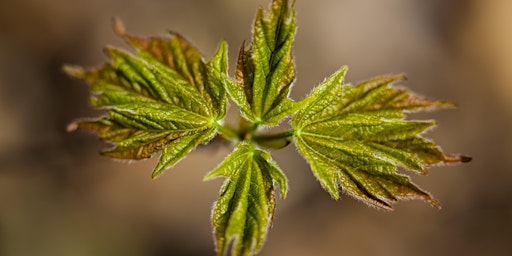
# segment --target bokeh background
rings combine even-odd
[[[127,47],[111,30],[111,16],[123,18],[128,31],[140,35],[164,35],[168,30],[179,31],[199,47],[207,58],[211,57],[221,39],[228,40],[231,64],[243,40],[250,40],[251,23],[258,6],[268,7],[269,0],[149,0],[145,1],[127,0],[0,0],[0,255],[7,256],[86,256],[107,256],[214,255],[210,219],[211,206],[217,197],[222,180],[202,182],[202,177],[229,153],[230,146],[218,142],[194,152],[174,168],[155,180],[149,178],[156,159],[127,164],[113,161],[96,154],[106,146],[86,132],[66,133],[66,127],[74,118],[99,115],[88,105],[88,89],[86,84],[63,75],[61,68],[64,63],[96,66],[107,60],[101,51],[104,45]],[[286,200],[279,200],[273,226],[261,255],[510,255],[512,251],[512,71],[512,1],[502,0],[385,0],[327,0],[313,1],[297,0],[298,30],[295,47],[298,79],[292,93],[293,98],[300,99],[322,80],[346,63],[350,68],[347,80],[354,82],[381,74],[405,72],[410,80],[402,84],[425,96],[457,102],[458,108],[417,116],[439,120],[440,126],[428,134],[449,152],[466,154],[475,158],[471,163],[456,166],[431,168],[428,177],[412,174],[414,182],[433,193],[444,207],[439,211],[422,202],[410,201],[397,204],[393,213],[376,210],[345,196],[336,202],[320,187],[305,162],[292,146],[272,154],[287,175],[291,189]]]

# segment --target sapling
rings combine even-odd
[[[143,38],[129,34],[119,22],[114,23],[116,32],[134,48],[134,53],[111,47],[104,49],[111,61],[98,68],[86,69],[74,66],[65,66],[66,73],[87,81],[92,87],[91,105],[105,110],[106,115],[98,118],[78,120],[70,125],[71,129],[80,128],[95,131],[102,140],[114,145],[101,153],[105,156],[122,159],[146,159],[160,152],[160,158],[152,174],[153,179],[171,168],[199,145],[207,143],[217,137],[232,142],[234,149],[217,167],[205,176],[205,180],[220,177],[226,178],[213,209],[212,219],[217,255],[253,255],[261,250],[271,223],[276,204],[275,189],[284,200],[288,189],[286,177],[266,148],[280,149],[292,142],[309,164],[314,175],[323,187],[334,199],[339,199],[340,191],[375,207],[390,210],[396,201],[406,199],[420,199],[439,209],[439,204],[431,195],[411,182],[409,177],[397,172],[397,166],[425,175],[429,166],[448,163],[468,162],[470,157],[445,154],[437,144],[422,135],[437,123],[433,121],[406,120],[406,113],[449,107],[452,103],[420,97],[403,88],[395,86],[395,82],[405,79],[404,75],[392,75],[377,77],[352,85],[343,81],[347,70],[345,66],[326,79],[302,100],[294,100],[289,97],[296,76],[292,47],[296,31],[295,7],[286,0],[274,0],[268,12],[258,9],[253,28],[252,44],[240,47],[234,78],[228,75],[227,46],[223,40],[213,58],[207,61],[193,45],[178,33],[172,33],[166,37]],[[240,125],[236,128],[224,124],[230,99],[239,107]],[[274,133],[265,128],[288,124],[282,120],[291,118],[291,124],[284,132]]]

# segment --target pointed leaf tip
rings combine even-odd
[[[72,132],[77,130],[78,128],[78,124],[75,122],[71,122],[73,123],[68,124],[66,128],[67,133],[68,132]]]
[[[466,163],[472,161],[472,157],[463,155],[446,155],[444,161],[446,163]]]
[[[126,35],[126,30],[124,25],[122,21],[119,17],[113,17],[112,20],[112,26],[114,31],[117,35],[122,37]]]
[[[466,163],[472,161],[472,157],[461,155],[460,158],[461,158],[461,162]]]
[[[69,75],[76,78],[81,78],[84,76],[84,72],[85,73],[83,68],[78,66],[72,65],[64,65],[62,69],[63,71],[64,72]]]

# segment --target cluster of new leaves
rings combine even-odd
[[[274,0],[267,14],[260,8],[255,19],[252,43],[247,49],[242,45],[238,58],[235,80],[227,75],[227,45],[222,41],[217,52],[207,63],[196,48],[177,33],[165,38],[140,38],[126,33],[119,23],[115,26],[119,35],[135,48],[135,54],[109,47],[106,51],[112,61],[100,68],[90,69],[69,66],[65,68],[68,73],[91,83],[91,105],[106,110],[106,116],[91,120],[79,120],[70,127],[88,129],[99,134],[101,139],[115,145],[102,153],[110,157],[126,159],[144,159],[161,152],[160,159],[153,172],[153,177],[170,168],[196,147],[211,140],[218,135],[238,143],[234,151],[216,168],[206,176],[205,180],[218,177],[227,178],[214,207],[212,218],[218,254],[251,255],[260,251],[272,222],[275,205],[275,184],[279,185],[281,197],[286,197],[288,180],[263,147],[284,147],[292,139],[299,151],[308,161],[315,176],[333,198],[338,199],[341,190],[369,204],[390,210],[392,203],[400,199],[421,199],[436,207],[440,207],[435,199],[412,183],[407,176],[397,173],[397,168],[402,167],[422,174],[426,173],[426,168],[434,164],[470,161],[466,156],[446,156],[435,143],[420,135],[436,123],[432,121],[411,121],[405,119],[404,113],[449,106],[447,102],[435,101],[416,96],[404,89],[393,87],[392,83],[405,77],[399,75],[374,78],[354,86],[344,83],[346,66],[317,86],[309,96],[297,103],[288,97],[295,78],[292,45],[296,30],[295,12],[286,0]],[[226,114],[229,96],[239,107],[242,120],[240,130],[234,130],[222,124]],[[266,135],[257,133],[258,125],[273,126],[292,114],[292,128],[284,133]]]

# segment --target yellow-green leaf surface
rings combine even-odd
[[[404,111],[418,111],[433,108],[451,106],[446,102],[429,100],[412,94],[406,90],[390,86],[392,82],[405,78],[401,75],[377,77],[354,86],[342,83],[347,69],[344,67],[321,84],[304,100],[305,107],[297,112],[292,121],[296,146],[309,163],[315,176],[333,198],[339,198],[340,188],[355,197],[375,206],[391,210],[391,204],[400,199],[422,199],[439,208],[439,203],[427,193],[413,184],[407,176],[397,173],[397,165],[425,175],[427,167],[434,164],[466,161],[470,159],[462,156],[449,156],[443,153],[438,146],[420,135],[436,123],[432,121],[412,121],[404,119]]]
[[[250,144],[242,143],[214,170],[204,178],[209,179],[222,176],[227,178],[220,192],[220,197],[216,203],[213,211],[212,220],[215,230],[215,235],[218,255],[226,255],[231,248],[232,255],[252,255],[260,250],[265,240],[267,232],[271,224],[275,206],[274,181],[279,184],[281,196],[284,198],[287,192],[287,182],[285,176],[267,152],[256,149]]]
[[[243,45],[240,51],[236,73],[237,82],[226,84],[228,91],[232,98],[240,107],[245,118],[257,124],[276,125],[280,120],[294,112],[298,105],[289,98],[289,91],[295,79],[295,70],[292,52],[292,45],[296,30],[295,14],[287,0],[275,0],[267,14],[260,8],[256,17],[253,29],[253,43],[247,51]]]
[[[210,62],[205,63],[201,54],[185,38],[173,33],[167,38],[155,38],[143,39],[125,33],[119,23],[115,25],[119,34],[137,50],[135,54],[109,47],[105,51],[112,61],[98,69],[85,69],[78,67],[65,67],[66,72],[90,83],[93,94],[91,100],[93,106],[107,110],[107,116],[94,120],[84,120],[75,122],[72,126],[96,131],[102,140],[115,144],[113,148],[103,152],[106,156],[125,159],[139,159],[148,158],[160,151],[162,152],[160,160],[153,173],[153,178],[172,166],[198,145],[212,139],[216,133],[217,122],[226,116],[227,96],[223,79],[227,77],[226,43],[222,42],[217,52]]]

